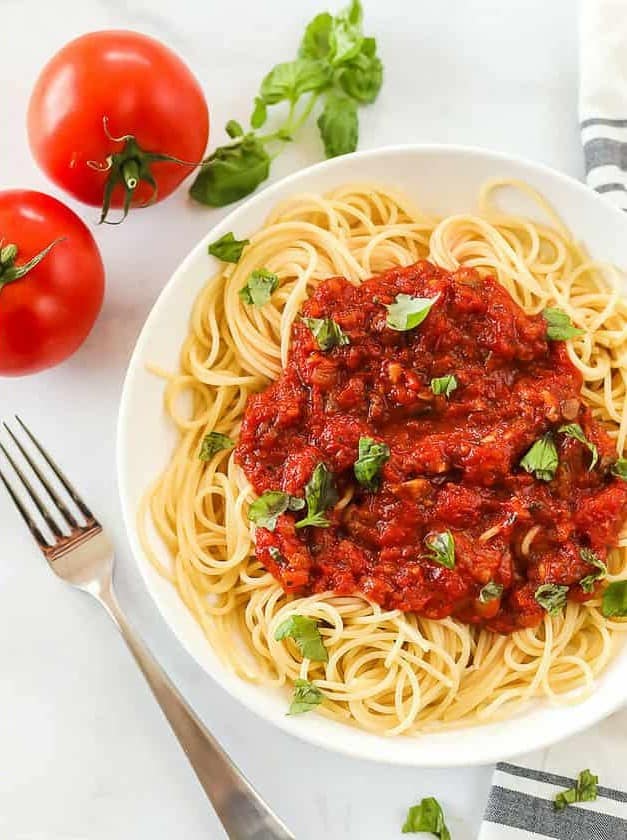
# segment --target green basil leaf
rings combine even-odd
[[[598,777],[587,769],[580,772],[575,787],[566,790],[556,795],[554,805],[556,810],[563,810],[569,805],[577,802],[592,801],[596,800],[598,795]]]
[[[547,336],[548,340],[568,340],[584,334],[584,330],[574,327],[570,318],[567,314],[558,308],[546,308],[542,314],[547,324]]]
[[[288,637],[294,639],[304,657],[312,661],[328,662],[328,652],[324,645],[316,620],[296,614],[291,616],[280,624],[276,630],[274,636],[275,640],[280,641]]]
[[[559,616],[562,612],[566,605],[568,590],[568,586],[553,584],[544,584],[539,586],[534,595],[536,601],[550,616]]]
[[[350,340],[337,323],[329,318],[321,319],[315,318],[305,317],[301,319],[311,331],[321,350],[327,351],[337,346],[344,346],[350,344]]]
[[[616,476],[624,480],[627,480],[627,458],[618,458],[611,468],[611,473]]]
[[[424,542],[431,553],[429,556],[431,560],[447,568],[452,569],[455,567],[455,545],[454,538],[451,532],[447,530],[443,532],[428,534],[425,538]]]
[[[264,125],[267,119],[267,107],[263,99],[257,96],[254,101],[254,106],[250,121],[251,127],[254,129],[259,129]]]
[[[190,195],[197,201],[208,206],[223,206],[238,200],[251,193],[269,176],[271,160],[264,147],[263,143],[252,135],[247,135],[240,141],[229,146],[218,147],[203,164],[190,189]]]
[[[323,699],[323,695],[319,688],[307,680],[299,679],[294,681],[294,692],[292,701],[288,713],[290,716],[302,714],[312,710],[321,703]]]
[[[490,581],[484,586],[482,588],[479,594],[479,601],[482,603],[487,603],[493,600],[500,598],[504,589],[503,585]]]
[[[225,130],[229,137],[234,138],[240,137],[244,135],[243,129],[240,123],[235,120],[229,120],[226,125]]]
[[[327,63],[307,58],[300,58],[293,61],[277,64],[266,76],[262,82],[260,90],[260,97],[266,105],[272,105],[284,101],[296,102],[303,93],[311,91],[319,91],[325,88],[330,82],[330,70]]]
[[[330,523],[325,515],[325,511],[336,504],[339,498],[333,475],[327,468],[324,463],[319,463],[315,468],[309,481],[305,487],[305,497],[307,505],[307,516],[296,524],[296,528],[302,528],[307,526],[328,527]]]
[[[359,133],[357,107],[354,101],[345,95],[334,92],[330,92],[326,97],[324,107],[318,119],[317,123],[324,146],[326,158],[331,158],[355,151],[357,146]]]
[[[405,822],[402,828],[402,833],[414,833],[427,832],[432,834],[440,840],[451,840],[451,835],[445,823],[444,814],[439,802],[434,797],[422,798],[419,805],[410,808]]]
[[[388,312],[387,317],[387,325],[392,329],[399,331],[407,331],[413,329],[424,321],[433,306],[439,298],[439,294],[432,298],[425,298],[415,297],[405,294],[397,294],[394,303],[385,306]]]
[[[232,449],[235,445],[234,441],[229,437],[223,434],[215,432],[211,432],[203,438],[199,455],[200,460],[209,461],[213,455],[220,451]]]
[[[559,462],[557,450],[552,435],[547,433],[532,445],[520,462],[520,466],[528,472],[540,480],[549,481],[553,479],[557,470]]]
[[[238,262],[244,249],[249,243],[249,239],[237,240],[232,232],[228,232],[219,239],[209,245],[208,250],[209,254],[225,262],[234,263]]]
[[[621,580],[610,583],[605,590],[603,594],[602,607],[602,614],[606,617],[627,617],[627,580]]]
[[[265,491],[262,495],[255,500],[250,506],[248,512],[248,519],[257,526],[265,528],[273,532],[276,526],[278,517],[288,510],[299,510],[303,508],[305,503],[304,500],[290,495],[282,491]]]
[[[558,433],[561,433],[575,439],[585,445],[589,450],[591,454],[591,462],[589,468],[589,472],[595,467],[599,459],[598,450],[595,444],[594,444],[587,439],[580,425],[576,423],[571,423],[562,426],[558,429]]]
[[[364,39],[362,31],[362,8],[359,0],[351,0],[350,5],[332,18],[331,27],[329,35],[329,59],[332,65],[336,67],[346,63],[353,59],[361,50]]]
[[[299,50],[299,57],[306,58],[317,60],[327,58],[330,48],[329,41],[333,18],[330,13],[324,12],[316,16],[307,26]]]
[[[389,460],[390,454],[390,450],[387,444],[378,442],[369,437],[360,437],[358,448],[358,458],[354,463],[354,474],[359,483],[369,489],[375,490],[378,485],[380,471],[384,464]]]
[[[345,93],[362,104],[370,104],[375,101],[382,85],[383,77],[383,65],[376,53],[376,42],[374,38],[366,38],[363,42],[361,51],[347,64],[340,67],[336,75],[336,81]]]
[[[447,398],[458,386],[458,382],[455,375],[447,375],[442,377],[432,378],[430,383],[432,392],[436,395],[443,395]]]
[[[591,550],[587,548],[580,548],[580,554],[583,560],[596,568],[597,571],[581,579],[579,583],[584,592],[590,594],[594,589],[597,582],[606,577],[608,569],[605,563]]]
[[[278,288],[279,282],[278,276],[264,268],[253,270],[246,284],[238,292],[240,298],[244,303],[260,307],[264,306],[270,299],[274,291]]]

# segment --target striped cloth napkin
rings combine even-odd
[[[561,840],[627,840],[627,713],[625,709],[587,731],[542,751],[498,764],[478,840],[541,840],[546,837]],[[620,209],[627,210],[627,0],[581,0],[580,39],[581,72],[580,95],[581,132],[588,184]],[[562,810],[555,809],[555,798],[560,792],[575,786],[579,773],[587,769],[598,777],[597,799],[571,804]]]
[[[627,0],[581,0],[580,33],[580,115],[587,183],[596,191],[603,194],[618,208],[627,210]]]

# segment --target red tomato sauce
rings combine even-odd
[[[462,268],[452,273],[424,261],[408,267],[392,269],[355,287],[342,277],[325,280],[303,307],[303,316],[334,319],[351,341],[323,353],[309,328],[300,320],[294,324],[288,364],[278,381],[248,400],[236,457],[257,493],[276,489],[301,497],[316,465],[322,461],[334,475],[342,502],[326,512],[330,527],[294,528],[304,511],[282,513],[274,530],[256,528],[256,555],[288,592],[302,595],[326,591],[342,594],[360,594],[383,607],[411,611],[436,620],[449,615],[503,633],[539,624],[545,612],[534,596],[540,584],[568,585],[568,598],[581,601],[591,597],[578,583],[596,570],[582,557],[581,548],[591,549],[603,560],[615,542],[627,509],[627,483],[609,473],[616,456],[612,441],[581,400],[582,377],[570,360],[563,342],[547,340],[547,323],[541,315],[527,316],[495,278],[482,279],[474,269]],[[356,481],[353,470],[361,436],[389,445],[390,457],[382,468],[378,490],[368,490]],[[400,294],[438,299],[421,325],[402,333],[388,327],[386,306]],[[520,467],[520,460],[539,437],[552,432],[560,462],[552,481],[540,480]],[[455,567],[448,568],[433,560],[424,539],[447,530],[455,540]],[[565,423],[579,423],[589,442],[597,446],[600,460],[593,470],[588,446],[557,431]],[[432,393],[431,378],[454,374],[459,385],[448,397]],[[479,598],[482,587],[491,582],[503,587],[501,596],[484,603]]]

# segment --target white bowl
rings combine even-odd
[[[163,382],[145,371],[149,361],[170,370],[177,370],[180,346],[187,333],[193,299],[219,265],[207,256],[207,245],[232,229],[240,238],[257,230],[277,202],[299,192],[323,192],[347,182],[381,182],[404,191],[426,212],[449,214],[473,210],[479,186],[491,177],[520,178],[542,192],[576,236],[584,242],[593,256],[627,267],[627,218],[578,181],[539,165],[479,149],[437,145],[389,147],[330,160],[293,175],[268,188],[240,206],[205,236],[184,260],[165,287],[146,322],[131,359],[123,391],[118,426],[118,475],[123,512],[132,550],[147,587],[170,628],[203,669],[244,706],[288,732],[326,748],[377,761],[420,766],[446,766],[488,763],[548,745],[587,727],[616,710],[624,702],[627,673],[627,645],[601,677],[593,694],[581,704],[553,707],[542,701],[530,705],[526,712],[506,722],[414,737],[383,737],[316,716],[286,717],[286,694],[242,681],[223,665],[174,590],[151,566],[141,550],[136,527],[136,513],[142,492],[167,463],[176,437],[163,409]],[[506,209],[530,215],[534,207],[521,195],[503,196]]]

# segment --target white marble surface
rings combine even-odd
[[[21,380],[0,380],[0,415],[19,411],[40,431],[115,537],[119,551],[118,586],[123,605],[175,682],[247,775],[302,840],[396,840],[407,808],[425,794],[437,796],[445,807],[454,840],[475,838],[490,781],[490,768],[428,771],[383,767],[336,756],[298,742],[245,712],[192,663],[159,617],[130,560],[121,523],[113,465],[117,405],[126,364],[137,333],[168,275],[198,238],[221,217],[221,212],[190,206],[183,189],[162,205],[133,215],[123,226],[94,229],[107,266],[108,284],[105,308],[89,341],[73,359],[47,374]],[[218,840],[225,836],[166,724],[108,619],[92,602],[52,578],[6,498],[0,492],[0,837],[4,840]],[[361,149],[390,143],[442,141],[478,145],[533,158],[580,177],[582,164],[577,128],[576,4],[571,0],[365,0],[367,29],[378,36],[387,74],[380,100],[361,117]],[[25,110],[29,92],[41,64],[70,37],[96,28],[131,27],[163,39],[186,58],[204,85],[213,115],[213,142],[223,141],[222,126],[229,117],[245,121],[258,82],[271,64],[290,58],[305,22],[328,0],[177,0],[1,0],[2,48],[0,55],[0,185],[36,188],[59,194],[33,165],[25,141]],[[274,169],[274,178],[320,159],[320,149],[313,131],[284,154]],[[85,219],[95,222],[95,210],[78,208]]]

